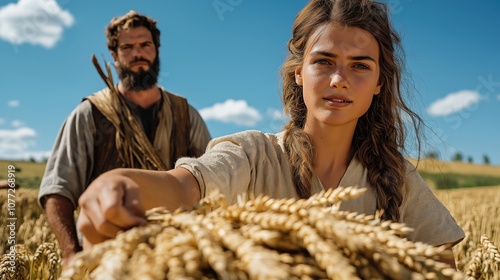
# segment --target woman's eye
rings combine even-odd
[[[369,70],[370,68],[370,67],[364,64],[358,64],[360,63],[356,64],[355,63],[354,68],[364,70]]]
[[[318,59],[314,61],[314,64],[327,65],[331,64],[330,63],[328,60],[322,59]]]

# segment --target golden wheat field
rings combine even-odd
[[[170,213],[162,210],[151,211],[148,215],[149,225],[122,233],[118,238],[79,255],[68,269],[62,274],[59,248],[43,214],[36,201],[37,190],[17,189],[15,193],[15,229],[10,226],[13,220],[8,220],[4,214],[9,210],[7,190],[0,190],[0,205],[2,216],[0,223],[0,235],[2,239],[0,246],[0,279],[228,279],[474,279],[500,279],[500,255],[497,246],[500,242],[500,186],[496,187],[436,191],[437,196],[449,209],[466,232],[466,238],[454,248],[453,254],[458,271],[448,269],[435,258],[448,257],[442,249],[409,242],[397,236],[403,235],[407,229],[402,225],[383,222],[374,217],[331,211],[319,211],[323,206],[337,203],[357,194],[347,190],[299,201],[265,199],[248,201],[232,208],[225,205],[223,198],[216,197],[192,211]],[[308,217],[306,222],[299,217]]]

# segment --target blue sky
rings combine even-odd
[[[279,132],[286,120],[282,113],[278,70],[286,55],[286,43],[290,37],[295,14],[306,4],[307,0],[192,0],[144,1],[122,0],[118,1],[76,0],[1,0],[0,5],[0,49],[2,65],[0,72],[0,159],[41,159],[49,154],[56,136],[64,120],[82,98],[104,87],[89,58],[93,55],[112,61],[105,45],[104,29],[112,17],[121,15],[132,9],[155,18],[162,33],[160,55],[161,65],[160,84],[168,90],[185,96],[193,106],[199,110],[206,121],[212,136],[219,136],[247,129],[257,129],[269,132]],[[424,151],[438,151],[442,159],[449,160],[457,151],[479,163],[483,163],[483,155],[488,155],[492,164],[500,165],[500,50],[499,24],[500,0],[468,1],[395,0],[386,2],[391,6],[393,24],[401,34],[406,54],[407,75],[410,79],[411,107],[423,117],[429,127]]]

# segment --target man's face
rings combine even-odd
[[[115,61],[115,66],[119,77],[124,87],[128,90],[144,90],[149,89],[156,85],[159,72],[159,60],[151,33],[146,27],[136,27],[121,32],[118,38],[118,45],[117,52],[111,52]]]

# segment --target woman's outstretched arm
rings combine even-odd
[[[172,210],[179,208],[191,209],[200,199],[200,192],[197,180],[190,172],[182,168],[178,168],[168,171],[153,171],[134,169],[115,169],[103,174],[93,181],[80,198],[79,203],[81,210],[77,226],[84,236],[84,249],[87,249],[93,245],[114,237],[118,232],[146,223],[144,216],[145,211],[152,208],[162,206]]]

